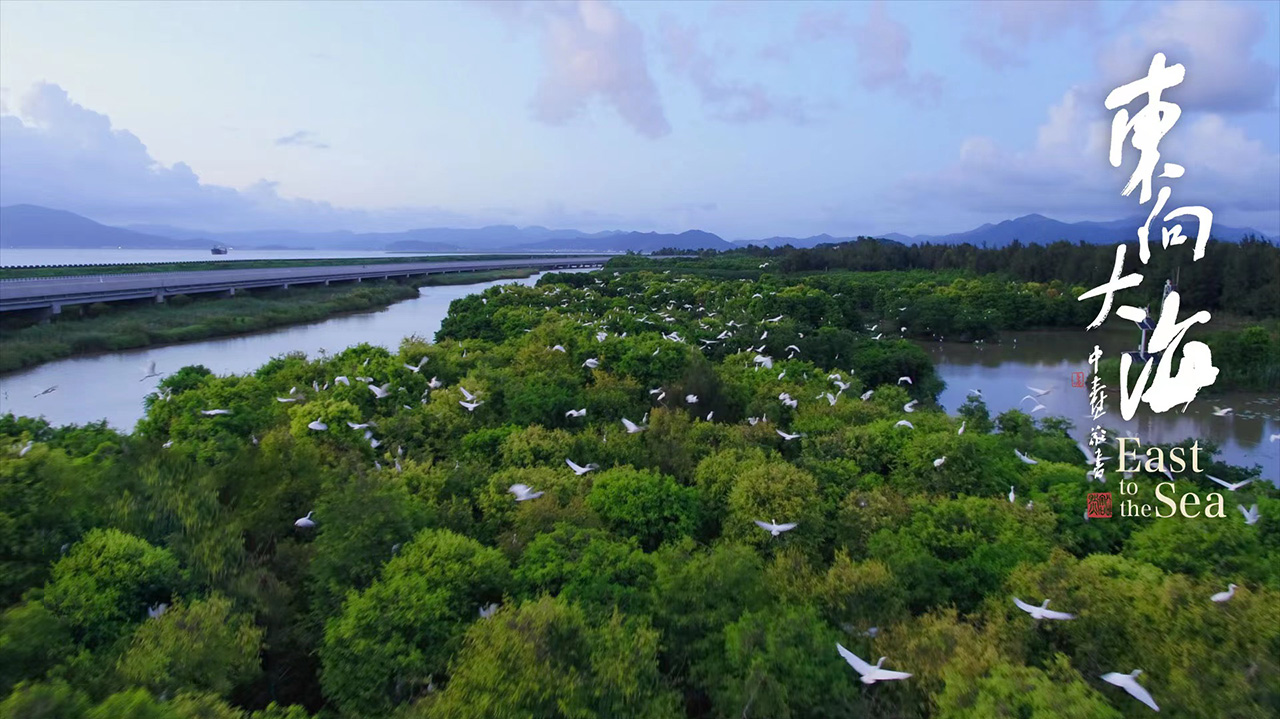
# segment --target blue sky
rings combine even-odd
[[[1141,212],[1136,199],[1119,197],[1135,157],[1118,170],[1106,163],[1109,116],[1101,100],[1114,86],[1141,76],[1156,50],[1187,66],[1187,82],[1166,96],[1182,106],[1182,118],[1160,147],[1167,159],[1187,166],[1187,177],[1174,183],[1174,201],[1207,205],[1222,223],[1280,234],[1280,3],[1030,2],[981,3],[623,2],[588,1],[560,3],[215,3],[5,2],[0,24],[0,202],[59,206],[110,223],[159,223],[206,229],[392,230],[431,225],[537,224],[585,229],[708,230],[729,238],[955,231],[1036,211],[1063,220],[1118,218]]]

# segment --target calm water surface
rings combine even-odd
[[[464,253],[400,252],[389,252],[378,250],[319,250],[297,249],[265,250],[244,250],[234,249],[227,255],[213,256],[208,249],[65,249],[7,248],[0,255],[0,267],[39,265],[82,265],[214,261],[306,259],[344,259],[435,256],[454,256]],[[483,252],[475,254],[504,254],[500,253]]]
[[[1136,349],[1138,337],[1134,331],[1106,331],[1102,333],[1070,330],[1004,333],[1000,344],[921,343],[930,355],[947,387],[938,400],[951,413],[964,403],[969,389],[981,390],[992,416],[1018,406],[1029,412],[1035,403],[1025,399],[1029,386],[1052,391],[1038,400],[1047,407],[1034,416],[1056,415],[1067,418],[1076,425],[1072,435],[1081,440],[1094,424],[1089,411],[1088,388],[1072,387],[1073,372],[1088,371],[1087,357],[1096,343],[1102,350],[1104,358],[1118,356],[1121,352]],[[1269,442],[1269,435],[1280,432],[1280,396],[1249,393],[1201,394],[1183,413],[1180,406],[1159,414],[1151,413],[1143,404],[1129,423],[1120,418],[1118,387],[1107,387],[1108,409],[1098,422],[1144,442],[1173,442],[1188,438],[1207,439],[1217,443],[1228,462],[1245,466],[1262,465],[1263,476],[1275,480],[1280,476],[1280,442]],[[1234,414],[1222,417],[1212,415],[1214,407],[1233,407]]]
[[[29,416],[43,416],[54,425],[89,422],[104,419],[114,428],[130,431],[143,414],[143,398],[154,390],[162,376],[141,381],[148,364],[154,360],[158,372],[166,376],[188,365],[202,364],[218,375],[250,373],[275,356],[299,350],[314,358],[322,349],[332,354],[363,342],[396,350],[404,337],[415,334],[432,340],[439,329],[452,301],[490,287],[515,283],[533,286],[538,275],[529,278],[450,286],[428,286],[420,288],[418,298],[397,303],[381,311],[338,317],[312,324],[287,327],[244,336],[62,360],[0,377],[0,411]],[[59,388],[50,394],[34,396],[54,384]]]

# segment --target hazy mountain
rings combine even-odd
[[[650,252],[664,248],[726,250],[749,245],[776,247],[786,245],[801,248],[852,241],[852,237],[834,237],[824,234],[803,238],[777,237],[729,242],[709,232],[691,230],[676,234],[648,232],[611,231],[587,233],[576,230],[499,225],[473,229],[451,228],[423,228],[391,233],[315,232],[272,230],[215,233],[163,225],[136,225],[125,228],[106,226],[73,213],[30,205],[17,205],[0,208],[0,246],[78,248],[85,247],[173,248],[224,244],[234,248],[385,250],[427,252],[623,252],[627,251]],[[908,236],[893,232],[879,237],[902,243],[968,244],[1003,248],[1016,240],[1028,244],[1043,244],[1060,240],[1106,244],[1132,240],[1144,217],[1112,221],[1067,223],[1034,214],[953,234]],[[1236,228],[1214,224],[1213,237],[1234,242],[1248,235],[1265,236],[1250,228]],[[1184,234],[1194,238],[1197,226],[1194,220],[1184,224]]]
[[[14,205],[0,208],[0,247],[27,248],[100,248],[104,247],[155,248],[189,247],[196,243],[192,241],[177,241],[173,239],[100,224],[74,213],[31,205]],[[199,246],[212,246],[212,241],[199,241]]]
[[[1088,221],[1067,223],[1036,214],[1032,214],[994,224],[989,223],[968,231],[943,235],[926,235],[906,236],[894,232],[881,237],[907,243],[960,244],[967,243],[995,248],[1007,246],[1016,240],[1026,244],[1046,244],[1061,240],[1099,244],[1113,244],[1136,239],[1136,231],[1146,220],[1145,216],[1104,222]],[[1266,239],[1264,234],[1251,228],[1235,228],[1215,223],[1210,234],[1215,238],[1224,241],[1238,241],[1249,235]],[[1192,239],[1198,230],[1198,222],[1193,219],[1181,223],[1183,234]],[[1158,230],[1154,230],[1152,235],[1158,238]]]

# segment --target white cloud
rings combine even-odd
[[[760,82],[746,83],[725,80],[720,77],[720,68],[715,58],[700,46],[697,30],[681,27],[669,18],[664,18],[662,24],[661,47],[673,73],[688,78],[698,92],[703,104],[712,110],[713,117],[727,122],[746,123],[781,118],[800,125],[808,121],[803,100],[798,97],[781,98],[773,96]]]
[[[1151,17],[1130,32],[1122,34],[1099,55],[1101,81],[1110,89],[1144,76],[1155,52],[1165,52],[1169,64],[1180,63],[1187,67],[1186,80],[1166,96],[1187,111],[1235,112],[1274,108],[1280,84],[1280,71],[1275,63],[1254,58],[1255,47],[1265,38],[1266,18],[1258,7],[1248,4],[1221,2],[1178,2],[1160,6]]]
[[[643,34],[617,7],[605,0],[578,0],[571,3],[494,3],[488,6],[516,25],[537,27],[542,33],[544,73],[531,103],[534,119],[553,125],[563,125],[582,114],[594,99],[610,106],[640,134],[655,139],[671,132],[659,94],[648,69]]]
[[[1099,29],[1098,4],[1093,0],[983,0],[969,3],[970,15],[974,28],[965,38],[965,46],[988,66],[998,70],[1027,63],[1024,52],[1030,44],[1036,41],[1059,37],[1068,29],[1075,28],[1082,30],[1085,37],[1097,34]]]
[[[167,167],[157,162],[137,136],[125,130],[114,129],[109,118],[73,102],[61,87],[45,82],[34,87],[21,101],[19,114],[0,115],[0,204],[33,204],[80,213],[96,220],[112,224],[143,223],[168,224],[216,231],[280,228],[301,230],[364,229],[400,229],[410,226],[468,223],[470,218],[429,208],[370,211],[337,208],[327,203],[280,197],[275,182],[261,181],[244,190],[202,183],[190,166],[180,162]]]
[[[1007,148],[988,137],[971,137],[963,140],[955,163],[939,171],[909,175],[888,192],[894,199],[918,205],[938,205],[997,219],[1031,213],[1044,213],[1063,220],[1114,219],[1146,212],[1133,198],[1121,198],[1120,191],[1136,161],[1136,153],[1128,153],[1121,168],[1112,168],[1107,158],[1110,135],[1110,118],[1096,111],[1101,103],[1088,101],[1088,92],[1075,87],[1048,109],[1046,122],[1039,126],[1034,146],[1025,150]],[[1186,167],[1186,177],[1171,182],[1174,205],[1203,204],[1215,212],[1215,222],[1235,226],[1250,226],[1273,235],[1280,226],[1280,154],[1271,151],[1217,114],[1185,115],[1159,146],[1163,156]]]
[[[925,104],[935,102],[942,93],[942,78],[929,70],[913,74],[908,67],[911,45],[910,33],[906,25],[889,16],[883,0],[878,0],[871,5],[867,22],[858,24],[852,23],[843,11],[813,11],[802,15],[797,28],[798,39],[810,41],[832,39],[852,41],[857,58],[856,69],[859,84],[871,91],[888,89],[914,102]]]

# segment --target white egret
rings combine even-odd
[[[534,492],[529,486],[522,484],[513,484],[507,491],[515,496],[515,500],[519,502],[534,499],[543,495],[543,491]]]
[[[346,376],[336,376],[333,381],[334,385],[341,384],[348,386],[350,386],[350,379]]]
[[[1136,669],[1128,674],[1124,674],[1113,672],[1101,675],[1101,679],[1122,689],[1158,713],[1159,708],[1148,691],[1137,683],[1136,678],[1142,673],[1142,669]]]
[[[161,375],[156,369],[156,364],[154,360],[149,362],[146,372],[140,381],[144,381],[149,378]]]
[[[1227,415],[1233,412],[1233,408],[1220,408],[1215,406],[1212,413],[1213,415],[1222,417]]]
[[[295,521],[295,527],[304,528],[313,528],[316,523],[312,518],[313,512],[309,511],[304,517],[300,518]]]
[[[646,427],[637,425],[625,417],[620,420],[626,429],[627,433],[632,434],[643,431]]]
[[[1030,465],[1034,465],[1038,464],[1038,461],[1033,459],[1026,455],[1022,453],[1017,449],[1015,447],[1014,451],[1019,460],[1026,464]]]
[[[150,619],[158,619],[169,609],[169,604],[163,602],[152,606],[147,609],[147,614]]]
[[[1063,612],[1048,610],[1049,599],[1045,599],[1041,606],[1037,607],[1026,603],[1014,596],[1014,601],[1017,607],[1027,613],[1033,618],[1037,620],[1045,619],[1056,620],[1070,620],[1075,618],[1075,615]]]
[[[783,431],[779,429],[775,429],[776,433],[784,439],[784,440],[789,441],[803,436],[803,434],[798,433],[794,434],[790,434]]]
[[[484,403],[483,401],[472,402],[460,401],[459,400],[459,404],[470,412],[474,412],[477,407]]]
[[[580,418],[585,416],[587,412],[586,408],[584,408],[575,410],[571,409],[564,414],[567,419],[569,417]]]
[[[355,423],[348,421],[347,424],[352,429],[364,429],[374,425],[371,423]]]
[[[324,423],[319,419],[318,419],[308,424],[308,428],[315,431],[324,431],[328,429],[328,425]]]
[[[473,401],[476,395],[467,390],[465,387],[459,386],[459,389],[465,398],[465,399],[469,401]]]
[[[1008,501],[1011,503],[1015,502],[1016,497],[1015,488],[1011,484],[1010,490],[1008,494]]]
[[[1053,389],[1041,389],[1033,387],[1028,385],[1027,389],[1031,391],[1036,398],[1049,394]]]
[[[874,392],[874,390],[869,390],[860,395],[860,399],[863,401],[868,401]]]
[[[960,427],[957,432],[958,436],[963,434],[965,429],[966,421],[962,421],[962,423]]]
[[[895,427],[907,427],[913,429],[915,428],[913,424],[906,420],[901,420],[895,423]]]
[[[690,404],[694,404],[698,403],[699,399],[697,395],[691,394],[686,394],[685,399],[686,403]]]
[[[378,386],[373,384],[369,384],[368,387],[374,394],[376,398],[381,399],[389,396],[390,382],[381,386]]]
[[[895,680],[900,680],[912,677],[910,673],[882,669],[882,664],[888,657],[880,657],[876,664],[872,665],[863,660],[838,643],[837,647],[840,654],[860,676],[860,681],[865,684],[873,684],[878,681]]]
[[[581,466],[566,458],[566,463],[575,474],[579,476],[598,468],[597,463],[591,463],[585,466]]]
[[[1221,603],[1230,600],[1234,595],[1237,585],[1233,583],[1230,583],[1226,591],[1215,593],[1210,598],[1212,602]]]
[[[592,369],[598,368],[599,364],[599,360],[596,358],[590,358],[585,361],[582,366]]]
[[[935,468],[940,468],[945,464],[947,457],[943,456],[932,461]]]
[[[24,457],[30,450],[33,446],[34,442],[30,440],[19,450],[18,457]]]
[[[898,377],[897,384],[901,384],[905,382],[905,383],[913,385],[913,381],[911,377],[907,376]]]
[[[500,606],[496,603],[489,603],[491,604],[479,606],[479,616],[483,619],[491,618]]]
[[[912,400],[904,405],[903,408],[904,412],[911,413],[915,411],[914,407],[918,404],[918,400]]]
[[[773,521],[765,522],[758,520],[754,520],[755,524],[766,531],[770,532],[771,536],[778,536],[782,533],[795,528],[799,524],[795,523],[789,523],[779,524]]]
[[[201,414],[205,416],[214,416],[227,415],[231,414],[231,411],[227,409],[214,409],[212,410],[202,410]]]
[[[1252,482],[1252,478],[1235,483],[1230,483],[1216,477],[1206,474],[1205,476],[1211,480],[1225,487],[1230,491],[1235,491],[1244,486]]]
[[[280,403],[288,403],[297,402],[299,398],[291,397],[277,397],[276,400]]]
[[[1255,503],[1248,510],[1242,505],[1238,505],[1238,509],[1244,517],[1246,525],[1251,525],[1256,524],[1260,517],[1258,507],[1259,506]]]

